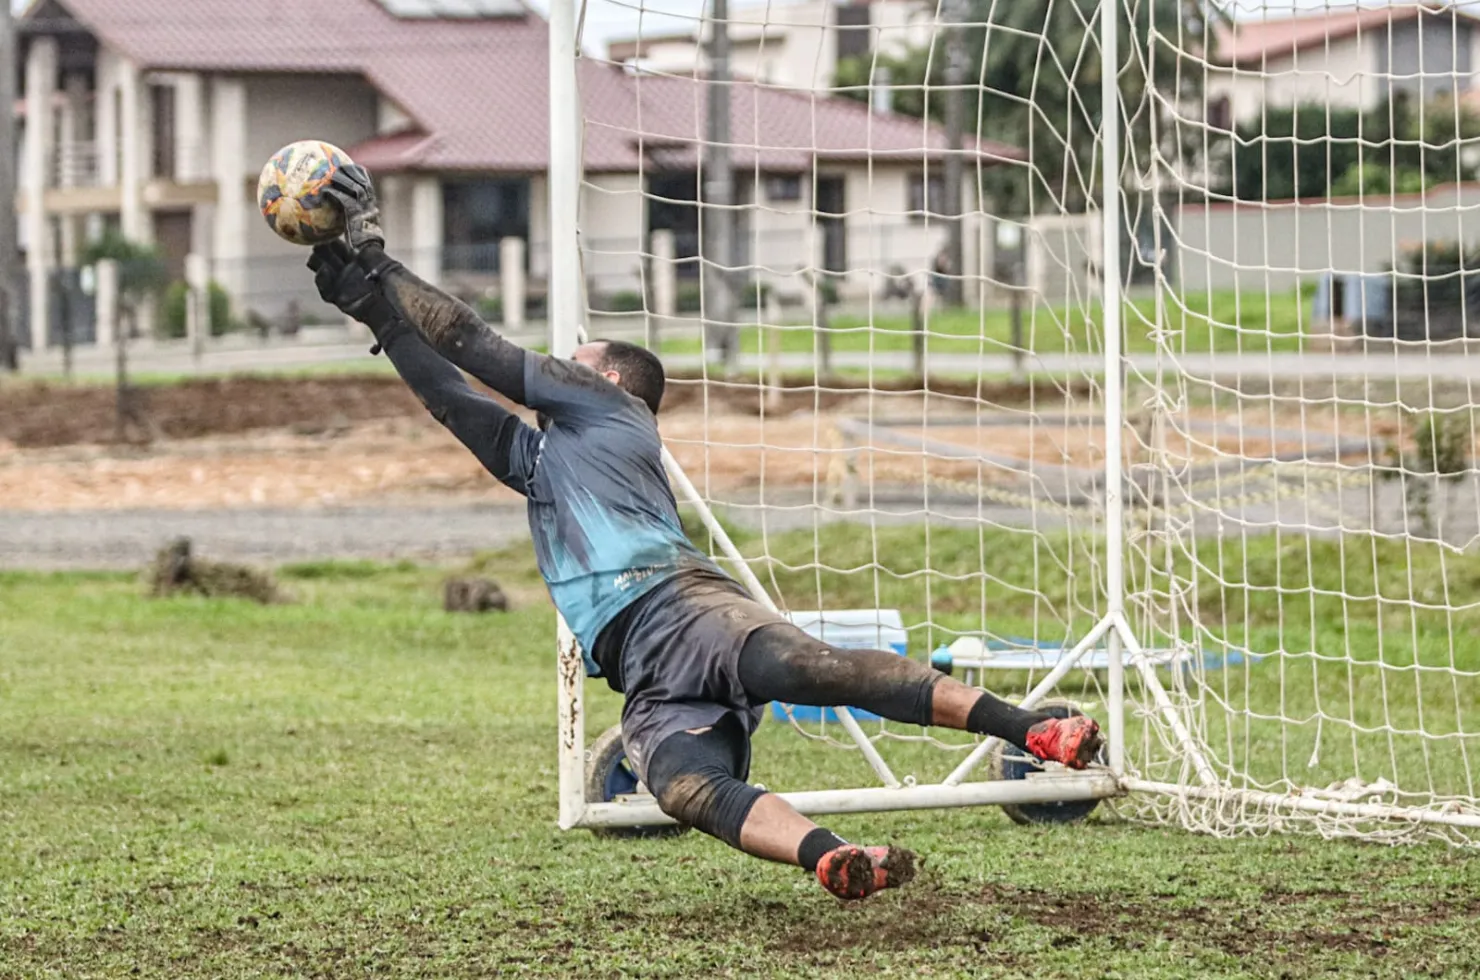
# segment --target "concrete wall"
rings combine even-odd
[[[369,83],[357,77],[307,77],[288,75],[246,76],[247,110],[246,156],[241,163],[243,175],[255,176],[272,153],[288,143],[302,139],[320,139],[345,147],[375,135],[380,124],[380,97]]]
[[[1364,204],[1353,199],[1260,206],[1239,203],[1181,207],[1170,215],[1172,241],[1166,245],[1178,257],[1174,277],[1183,292],[1231,290],[1260,293],[1282,293],[1317,282],[1324,273],[1373,273],[1383,271],[1404,246],[1440,240],[1480,243],[1480,185],[1451,185],[1427,196],[1413,195]],[[1094,274],[1101,254],[1098,214],[1039,217],[1029,224],[1026,243],[1028,285],[1050,305],[1076,304],[1097,289]],[[1122,267],[1129,268],[1129,255],[1122,257]]]
[[[1235,289],[1283,291],[1314,281],[1319,273],[1330,271],[1352,273],[1381,271],[1403,244],[1440,240],[1480,242],[1480,185],[1446,186],[1426,197],[1411,194],[1382,202],[1341,199],[1323,203],[1283,204],[1264,207],[1237,204],[1182,208],[1176,217],[1183,289]]]
[[[363,79],[270,75],[240,77],[245,93],[245,127],[240,139],[241,150],[218,163],[218,208],[248,212],[241,219],[243,237],[236,255],[218,253],[218,264],[237,283],[238,313],[248,308],[276,321],[292,301],[302,310],[328,315],[313,287],[311,275],[303,267],[308,251],[278,239],[256,213],[255,182],[262,166],[277,149],[296,140],[316,137],[346,148],[375,135],[381,120],[380,100],[375,90]],[[227,124],[220,118],[211,120],[214,127]]]
[[[1379,49],[1383,43],[1381,34],[1365,33],[1359,38],[1354,36],[1334,40],[1325,45],[1303,49],[1286,56],[1269,58],[1263,65],[1237,69],[1212,68],[1208,71],[1205,86],[1207,100],[1228,97],[1233,118],[1241,123],[1258,120],[1262,106],[1287,107],[1304,102],[1322,102],[1334,106],[1366,109],[1374,106],[1388,93],[1388,79],[1376,75]]]
[[[881,289],[885,283],[881,277],[898,269],[921,274],[928,270],[946,241],[948,227],[940,220],[910,214],[909,181],[916,169],[907,167],[884,168],[876,165],[871,172],[866,166],[851,166],[845,172],[848,239],[848,265],[852,271],[846,281],[845,294],[863,296]],[[963,200],[969,202],[972,198],[963,191]]]
[[[643,194],[643,179],[638,173],[625,174],[595,174],[588,177],[581,193],[581,235],[584,254],[584,273],[590,290],[600,294],[640,289],[646,234],[646,199]],[[548,237],[543,249],[548,253]]]
[[[1025,284],[1033,293],[1034,301],[1062,307],[1079,307],[1099,289],[1097,275],[1102,258],[1100,214],[1084,214],[1043,216],[1030,220],[1023,230]]]
[[[1470,90],[1473,65],[1471,60],[1472,26],[1469,20],[1453,21],[1443,18],[1424,17],[1394,26],[1390,31],[1388,43],[1376,45],[1375,67],[1378,72],[1391,75],[1389,82],[1394,91],[1406,91],[1426,102],[1441,93]]]

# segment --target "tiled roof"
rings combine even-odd
[[[875,113],[860,101],[744,81],[730,83],[732,159],[736,167],[772,170],[804,170],[819,161],[860,161],[871,159],[877,164],[917,162],[928,156],[938,159],[947,146],[943,128],[909,116]],[[621,116],[587,112],[587,139],[612,131],[641,142],[649,152],[659,148],[666,166],[694,165],[706,132],[707,101],[720,87],[698,78],[657,75],[626,76],[633,99]],[[990,164],[1022,158],[1022,152],[1004,144],[983,140],[968,146],[968,163]]]
[[[1470,12],[1456,7],[1404,5],[1391,7],[1337,8],[1327,12],[1298,16],[1285,16],[1217,24],[1214,29],[1216,40],[1214,63],[1255,67],[1262,59],[1288,56],[1298,50],[1316,47],[1357,34],[1382,30],[1392,23],[1415,19],[1424,14],[1436,17],[1474,17]]]
[[[547,24],[537,16],[449,20],[396,18],[375,0],[339,0],[332,6],[293,0],[62,0],[61,4],[105,44],[146,69],[227,72],[325,72],[361,74],[412,118],[409,128],[348,149],[367,166],[380,170],[542,171],[548,167]],[[746,82],[732,86],[733,139],[736,165],[799,170],[818,159],[920,159],[945,147],[941,130],[909,117],[876,115],[860,102],[781,90]],[[585,165],[592,171],[636,171],[641,163],[639,142],[660,141],[691,157],[704,132],[704,98],[713,87],[691,79],[631,75],[595,60],[582,60],[578,68],[587,127],[584,139]],[[998,143],[979,145],[979,159],[1016,158],[1021,154]]]

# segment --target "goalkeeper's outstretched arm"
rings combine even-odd
[[[525,476],[539,440],[537,432],[495,400],[472,389],[459,369],[431,348],[419,333],[400,317],[342,243],[317,248],[309,266],[316,272],[316,283],[323,298],[371,328],[379,346],[407,384],[433,416],[460,440],[495,478],[520,493],[526,493]]]
[[[371,177],[362,167],[348,165],[335,172],[325,193],[338,203],[346,216],[346,237],[358,264],[367,271],[400,319],[415,328],[438,353],[494,390],[516,402],[560,420],[579,421],[608,414],[619,389],[591,369],[523,349],[497,333],[467,305],[425,281],[386,256],[377,200]]]
[[[374,271],[382,292],[400,318],[417,330],[438,353],[494,390],[520,404],[526,404],[525,377],[527,359],[544,357],[521,347],[499,334],[465,303],[423,280],[400,264],[386,257],[383,250],[373,244],[365,248],[360,257],[361,265]]]

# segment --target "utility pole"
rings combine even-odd
[[[948,275],[943,284],[944,298],[949,306],[958,306],[962,304],[964,266],[962,200],[963,167],[962,162],[963,128],[966,98],[965,86],[967,61],[962,0],[948,0],[944,5],[947,56],[945,78],[947,88],[945,114],[947,149],[944,165],[944,199],[942,203],[947,222],[947,245]]]
[[[16,273],[19,267],[17,236],[15,150],[17,144],[14,111],[16,100],[17,48],[11,0],[0,0],[0,370],[14,371],[18,367],[15,318],[18,305],[15,293]]]
[[[734,364],[738,343],[733,266],[734,247],[733,228],[734,179],[731,155],[730,37],[728,30],[728,0],[712,0],[706,140],[702,161],[703,245],[702,269],[707,342],[711,349],[717,346],[722,353],[727,368]]]

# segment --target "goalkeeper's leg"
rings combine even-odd
[[[759,628],[748,637],[737,663],[740,681],[753,703],[773,701],[814,706],[854,706],[892,720],[921,725],[934,725],[999,737],[1040,758],[1083,769],[1102,744],[1097,723],[1086,717],[1058,718],[1018,707],[952,679],[919,662],[884,651],[840,649],[821,642],[788,623]]]
[[[866,847],[850,844],[798,813],[782,799],[745,783],[749,764],[748,731],[735,715],[727,715],[712,727],[671,734],[654,748],[646,768],[646,784],[666,814],[752,855],[777,862],[798,865],[815,874],[824,888],[841,899],[860,899],[879,890],[906,884],[914,875],[914,854],[897,847]]]

